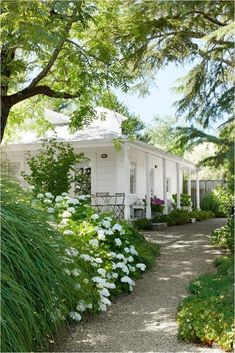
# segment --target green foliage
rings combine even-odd
[[[141,230],[151,230],[152,228],[152,220],[149,220],[145,218],[142,218],[135,220],[134,223],[135,228]]]
[[[198,221],[202,221],[210,218],[214,218],[215,216],[215,215],[212,211],[196,210],[195,210],[190,212],[190,218],[194,218]]]
[[[76,303],[80,297],[73,291],[73,282],[61,269],[61,259],[65,246],[59,234],[47,222],[47,216],[44,212],[33,209],[30,203],[30,198],[14,183],[3,178],[2,182],[3,186],[1,196],[2,201],[1,212],[1,257],[2,261],[1,272],[1,314],[2,318],[1,327],[2,336],[1,347],[1,352],[19,352],[38,351],[47,346],[49,337],[53,334],[58,326]]]
[[[44,141],[41,149],[36,156],[32,156],[30,152],[27,153],[27,162],[31,170],[31,174],[29,176],[24,172],[23,174],[24,178],[30,185],[35,187],[35,191],[47,191],[53,193],[54,195],[58,195],[69,190],[71,182],[75,179],[71,174],[71,171],[75,171],[75,164],[79,162],[83,158],[83,154],[75,154],[71,145],[67,143],[62,143],[58,142],[54,139],[48,141]]]
[[[233,193],[234,187],[234,122],[229,123],[219,127],[219,136],[210,135],[200,130],[193,127],[178,127],[176,131],[175,138],[174,142],[176,147],[180,148],[184,147],[187,151],[198,145],[207,143],[212,144],[216,147],[213,155],[202,158],[198,163],[198,167],[207,167],[211,168],[215,170],[223,170],[223,177],[228,184],[229,188]]]
[[[226,225],[213,231],[212,234],[212,244],[220,247],[228,249],[232,252],[234,252],[234,216],[232,216],[228,218],[228,221]]]
[[[154,144],[153,145],[166,151],[182,157],[183,156],[185,151],[185,146],[181,145],[176,146],[176,140],[177,136],[176,132],[177,132],[176,128],[178,120],[177,118],[167,116],[163,118],[161,118],[157,116],[158,117],[154,117],[154,121],[152,125],[148,127],[146,131],[149,137],[150,143]]]
[[[190,206],[191,204],[191,196],[185,193],[181,193],[180,196],[180,202],[181,206]],[[172,197],[175,203],[176,205],[177,203],[177,194],[173,194]]]
[[[201,342],[206,345],[211,346],[214,342],[220,345],[225,351],[229,351],[233,349],[234,327],[234,293],[233,286],[234,264],[232,256],[228,257],[223,257],[217,260],[218,271],[212,275],[206,275],[198,277],[189,285],[189,289],[192,295],[184,299],[179,306],[178,310],[177,319],[179,327],[179,337],[190,342]]]
[[[109,86],[118,87],[125,91],[133,75],[127,66],[120,60],[123,56],[115,42],[110,40],[108,33],[119,16],[119,1],[116,5],[109,1],[92,0],[67,2],[59,1],[28,2],[20,0],[16,2],[3,1],[1,5],[2,41],[1,60],[2,76],[2,103],[4,116],[1,127],[3,132],[10,108],[11,128],[18,127],[17,114],[12,114],[11,109],[20,102],[36,97],[58,100],[62,105],[66,99],[74,103],[74,107],[70,126],[76,129],[94,118],[94,106],[99,98],[105,92]]]
[[[227,186],[218,186],[211,192],[206,194],[202,200],[201,201],[201,208],[204,210],[210,210],[215,213],[216,217],[223,217],[228,216],[231,214],[231,210],[233,203],[233,197],[231,193],[231,192]]]
[[[169,226],[186,224],[189,223],[190,218],[194,218],[198,221],[200,221],[214,217],[214,213],[210,211],[195,211],[197,210],[191,211],[177,209],[172,210],[168,215],[157,216],[155,219],[156,222],[166,222]]]

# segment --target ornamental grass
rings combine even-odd
[[[49,339],[74,304],[74,298],[71,298],[72,281],[61,269],[60,254],[62,246],[58,233],[47,224],[44,212],[33,209],[29,204],[26,195],[15,182],[3,179],[1,217],[2,224],[1,255],[2,262],[1,271],[1,295],[2,303],[1,312],[2,318],[1,327],[2,333],[1,352],[21,352],[38,351],[47,345]]]

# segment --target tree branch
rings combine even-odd
[[[40,94],[45,95],[49,97],[67,99],[78,98],[80,97],[80,93],[71,94],[67,92],[58,92],[45,85],[40,85],[42,86],[38,86],[31,88],[27,87],[27,88],[17,93],[8,96],[8,98],[12,105],[16,104],[22,101],[32,97]]]
[[[224,23],[223,23],[214,18],[211,17],[211,16],[204,12],[199,10],[192,11],[195,12],[193,13],[200,14],[209,21],[217,25],[221,26],[225,26],[228,24]]]
[[[44,78],[45,78],[48,73],[55,62],[67,38],[69,32],[74,21],[75,21],[74,17],[76,9],[76,7],[73,11],[73,14],[65,27],[64,34],[58,43],[56,48],[54,50],[47,64],[42,70],[32,81],[28,87],[29,89],[34,87]]]

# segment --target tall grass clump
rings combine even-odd
[[[1,297],[2,301],[1,314],[2,318],[1,325],[2,334],[1,347],[1,352],[22,352],[39,351],[46,347],[48,341],[58,325],[73,307],[75,301],[71,298],[72,284],[69,277],[61,269],[62,240],[52,227],[47,224],[44,212],[36,210],[31,206],[26,194],[15,182],[6,180],[3,176],[2,180],[1,209],[2,236],[1,241]]]

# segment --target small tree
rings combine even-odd
[[[30,152],[27,152],[27,161],[31,171],[31,175],[27,175],[24,171],[22,174],[24,178],[30,185],[34,186],[36,191],[51,192],[54,196],[59,195],[64,192],[68,192],[70,185],[75,179],[71,172],[75,171],[75,165],[84,158],[83,153],[75,154],[72,147],[67,143],[58,142],[54,139],[50,140],[45,140],[40,151],[36,156],[32,156]]]

